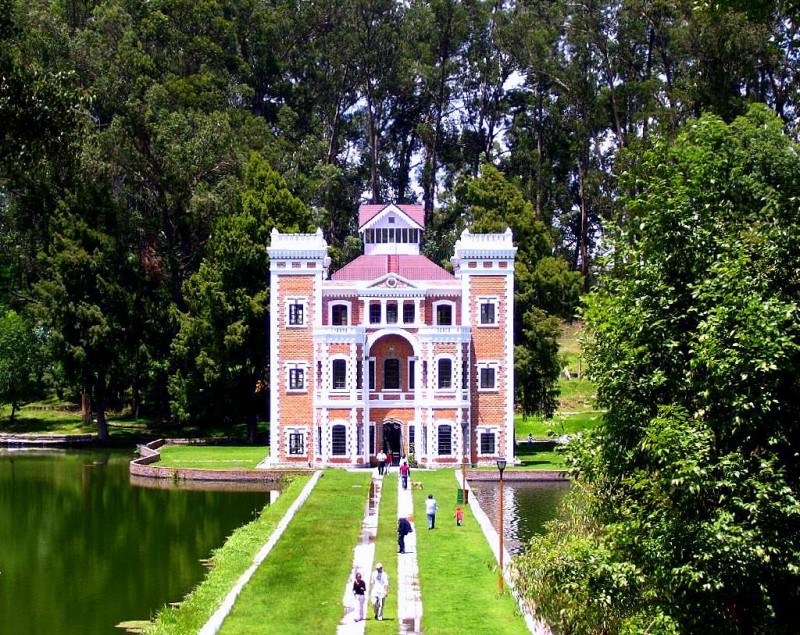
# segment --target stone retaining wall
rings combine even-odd
[[[505,470],[503,477],[503,481],[507,482],[532,481],[570,481],[567,471],[551,470]],[[499,470],[467,470],[467,479],[473,481],[499,481]]]
[[[159,479],[204,481],[267,482],[274,482],[283,480],[288,475],[311,474],[315,471],[308,469],[254,470],[206,470],[190,468],[180,468],[158,467],[153,465],[161,460],[161,455],[157,450],[167,443],[163,438],[150,443],[139,446],[140,457],[131,461],[129,471],[131,476]]]
[[[96,436],[91,434],[83,435],[56,435],[0,434],[0,446],[19,447],[76,447],[93,445],[96,441]]]

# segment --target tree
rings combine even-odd
[[[22,316],[12,310],[7,310],[0,318],[0,403],[12,404],[10,418],[13,422],[18,407],[36,394],[42,368],[42,344],[37,337],[30,323]]]
[[[263,387],[268,380],[268,259],[266,250],[271,229],[277,227],[283,231],[307,231],[311,220],[309,209],[289,192],[283,179],[258,155],[253,155],[247,165],[241,211],[218,219],[199,270],[188,279],[183,288],[187,311],[180,314],[180,329],[171,346],[176,369],[169,379],[172,414],[179,422],[216,422],[233,423],[244,420],[248,422],[250,440],[255,441],[255,424],[257,416],[266,414],[262,403]]]
[[[551,416],[556,406],[557,388],[556,384],[560,370],[557,341],[559,330],[557,315],[573,316],[581,283],[580,274],[570,272],[563,261],[552,257],[553,245],[546,226],[536,215],[533,205],[524,198],[516,186],[508,182],[498,170],[490,165],[483,165],[480,177],[464,181],[458,191],[458,202],[471,222],[471,232],[501,232],[510,226],[518,249],[515,265],[515,397],[524,414],[541,413]],[[566,306],[560,302],[554,302],[554,298],[562,298],[573,304]]]
[[[800,266],[800,165],[796,159],[799,149],[783,132],[781,119],[761,105],[729,124],[710,114],[688,124],[673,144],[659,137],[622,178],[626,223],[615,236],[611,271],[586,303],[587,355],[591,377],[598,383],[598,405],[608,409],[598,430],[577,443],[570,458],[581,495],[568,523],[570,534],[535,541],[520,565],[522,587],[557,630],[572,633],[627,632],[796,633],[800,575],[800,458],[796,452],[800,444],[800,290],[795,273]],[[601,599],[585,605],[561,604],[570,589]]]

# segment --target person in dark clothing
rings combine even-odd
[[[405,539],[406,535],[413,532],[413,528],[409,522],[406,518],[398,518],[398,526],[397,530],[398,538],[399,553],[405,553]]]
[[[363,621],[365,616],[366,583],[363,579],[360,572],[355,575],[352,589],[357,603],[357,610],[358,614],[354,621]]]

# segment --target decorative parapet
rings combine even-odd
[[[314,234],[302,233],[282,233],[273,227],[271,234],[270,245],[267,250],[271,261],[286,260],[324,260],[326,269],[329,261],[327,256],[328,246],[320,227]]]
[[[457,274],[465,261],[472,259],[477,260],[514,260],[517,250],[513,243],[513,237],[510,227],[503,233],[481,234],[473,234],[467,228],[463,231],[454,248],[454,256],[450,259]]]

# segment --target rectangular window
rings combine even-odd
[[[452,360],[443,358],[438,360],[438,389],[450,389],[452,386]]]
[[[363,362],[360,358],[356,363],[357,364],[356,373],[356,389],[361,390],[363,386]]]
[[[491,455],[495,454],[495,434],[492,432],[482,432],[480,435],[480,453],[484,455]]]
[[[398,320],[398,306],[397,302],[392,301],[387,303],[386,308],[386,320],[388,324],[396,324]]]
[[[415,390],[415,360],[409,360],[408,365],[408,386],[409,390]]]
[[[381,322],[381,306],[380,302],[370,302],[369,309],[369,320],[371,324],[377,324]]]
[[[289,368],[289,390],[305,390],[305,370],[302,368]]]
[[[494,367],[480,367],[480,389],[496,389],[496,373]]]
[[[408,243],[408,229],[404,227],[401,231],[401,238],[402,238],[401,242],[404,243]]]
[[[299,302],[292,302],[289,304],[288,323],[292,326],[299,326],[304,325],[304,304]]]
[[[375,364],[375,360],[371,358],[368,362],[368,382],[369,390],[375,390],[376,383],[375,376],[376,376],[375,369],[376,369]]]
[[[375,425],[370,422],[369,429],[369,454],[374,456],[375,452]]]
[[[288,436],[288,454],[292,456],[301,456],[306,454],[304,447],[304,433],[290,433]]]
[[[411,424],[413,425],[409,425],[408,432],[409,430],[409,446],[408,450],[410,454],[415,454],[416,450],[415,441],[415,425]]]
[[[344,360],[338,359],[332,361],[332,388],[335,390],[342,390],[347,388],[347,362]]]
[[[452,305],[446,304],[441,304],[436,307],[436,325],[452,325]]]
[[[390,224],[394,224],[395,222],[395,217],[391,216],[389,216],[388,219],[388,223]]]
[[[382,237],[382,241],[383,243],[387,243],[389,242],[388,237],[388,228],[382,228],[381,231]]]
[[[320,456],[322,455],[322,428],[318,426],[317,431],[317,455]]]
[[[403,302],[403,322],[407,324],[414,323],[415,321],[415,306],[414,302]]]
[[[480,306],[480,324],[485,325],[489,325],[496,324],[495,302],[483,302]]]
[[[331,319],[332,325],[339,326],[343,326],[348,325],[348,309],[347,305],[338,304],[332,306],[331,313]]]
[[[395,241],[395,229],[393,228],[389,228],[389,243],[394,243]]]
[[[427,454],[428,452],[428,443],[427,426],[423,426],[423,454]]]
[[[383,375],[384,390],[400,390],[400,360],[395,358],[384,359],[384,377]]]
[[[357,454],[362,456],[363,452],[363,427],[358,426],[357,431]]]

